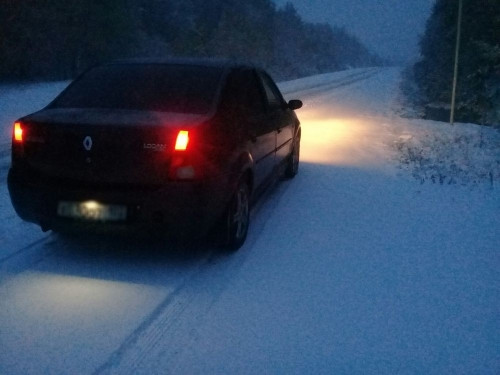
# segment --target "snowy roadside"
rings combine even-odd
[[[301,78],[289,81],[279,82],[278,85],[283,95],[286,97],[291,94],[295,94],[308,95],[315,92],[331,90],[357,81],[365,79],[380,70],[380,68],[356,68],[358,69],[353,69],[330,73],[321,74],[310,77]]]
[[[412,176],[422,183],[427,182],[442,184],[479,185],[486,185],[498,188],[500,180],[500,132],[493,128],[472,124],[457,123],[452,126],[447,123],[427,120],[411,120],[401,119],[400,125],[403,129],[402,133],[394,143],[394,147],[398,152],[398,157],[402,169],[408,170]]]

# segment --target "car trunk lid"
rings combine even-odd
[[[103,185],[118,184],[155,185],[165,182],[168,178],[168,172],[178,132],[182,129],[194,129],[208,120],[208,116],[200,115],[143,111],[107,109],[47,109],[34,114],[22,120],[25,126],[24,155],[23,160],[33,170],[42,175],[59,179]]]

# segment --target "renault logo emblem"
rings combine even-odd
[[[93,141],[92,143],[92,138],[90,136],[86,136],[83,141],[83,145],[85,149],[85,150],[90,151],[92,147]]]

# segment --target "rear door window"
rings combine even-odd
[[[278,89],[270,77],[262,71],[259,75],[261,79],[267,101],[267,104],[270,109],[275,109],[280,108],[284,105],[284,101]]]
[[[245,72],[246,78],[246,83],[245,90],[246,100],[247,104],[251,111],[254,115],[261,115],[265,110],[265,102],[260,88],[258,83],[257,78],[255,71],[249,70]]]
[[[237,70],[230,73],[226,79],[226,83],[221,100],[221,106],[224,111],[235,113],[241,116],[254,116],[263,113],[265,109],[264,102],[259,86],[256,80],[256,76],[252,70]]]

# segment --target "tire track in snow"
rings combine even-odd
[[[175,366],[175,359],[195,341],[197,337],[196,330],[213,305],[228,286],[227,281],[233,279],[243,266],[249,257],[253,247],[290,183],[278,181],[267,189],[253,207],[251,213],[251,231],[244,246],[236,253],[222,254],[213,249],[205,259],[201,261],[197,268],[184,279],[173,292],[168,295],[149,316],[145,319],[110,357],[106,362],[96,369],[93,375],[114,374],[127,374],[152,373],[157,369],[155,359],[161,358],[161,361]],[[182,332],[190,332],[189,337],[184,337]]]
[[[35,240],[12,253],[0,259],[0,283],[7,279],[19,274],[31,267],[41,262],[50,257],[53,253],[52,247],[50,246],[56,242],[50,235],[46,235],[46,236]]]
[[[48,236],[33,241],[29,244],[24,246],[10,254],[2,258],[0,258],[0,268],[6,262],[13,258],[20,256],[25,252],[29,250],[33,247],[44,242],[48,239]]]
[[[124,368],[123,363],[126,363],[125,368],[128,369],[135,368],[134,364],[138,365],[148,352],[152,350],[162,338],[165,332],[170,330],[177,319],[185,310],[192,298],[183,293],[186,287],[195,276],[200,273],[203,266],[208,265],[208,258],[205,258],[178,286],[161,301],[159,305],[148,315],[109,358],[106,362],[97,369],[93,374],[103,374],[110,373],[117,367]]]

